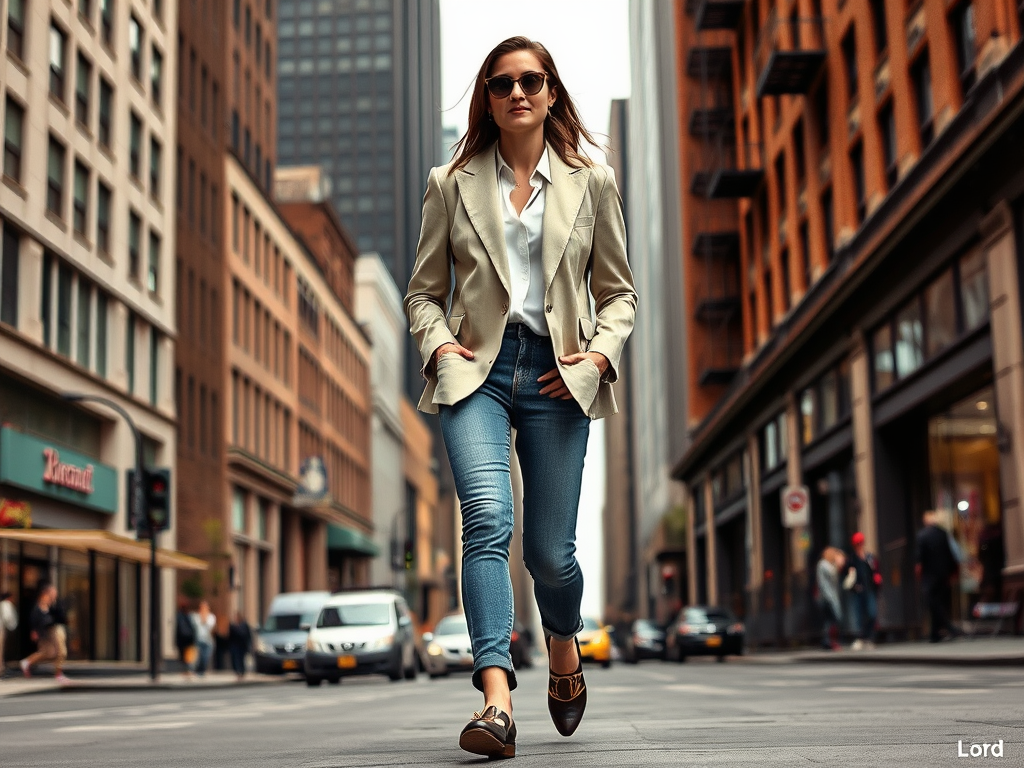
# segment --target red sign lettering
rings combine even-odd
[[[45,448],[43,452],[46,464],[43,477],[43,481],[68,488],[82,493],[89,494],[93,493],[93,475],[94,467],[91,463],[82,468],[69,464],[61,463],[59,452],[52,448]]]

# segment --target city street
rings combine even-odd
[[[997,765],[1024,766],[1024,671],[1020,668],[952,668],[858,664],[772,664],[743,659],[720,664],[697,658],[684,665],[650,662],[634,667],[618,664],[608,671],[589,667],[590,699],[585,721],[573,739],[559,738],[547,717],[543,666],[521,672],[515,714],[519,732],[517,766],[792,766],[805,763],[834,766],[959,766],[958,745],[1004,742],[1004,757]],[[192,766],[318,766],[464,765],[483,762],[457,748],[458,732],[480,703],[466,675],[431,682],[421,675],[415,683],[389,683],[382,678],[352,678],[339,685],[308,689],[300,682],[214,691],[67,692],[6,698],[0,706],[0,749],[5,767],[51,766],[181,768]]]

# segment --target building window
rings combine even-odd
[[[237,109],[232,109],[231,126],[231,136],[232,148],[237,152],[239,151],[240,139],[240,129],[239,114]]]
[[[23,43],[24,39],[25,15],[24,5],[26,0],[8,0],[7,7],[8,12],[7,19],[7,50],[19,59],[24,59]]]
[[[233,489],[232,500],[232,527],[235,532],[245,532],[245,496],[243,491],[237,487]]]
[[[73,206],[73,225],[75,233],[85,237],[87,233],[88,209],[89,169],[77,160],[74,165]]]
[[[858,224],[863,222],[866,212],[866,184],[863,151],[863,147],[862,143],[858,143],[850,152],[851,169],[853,174],[857,219]]]
[[[896,372],[899,377],[905,377],[919,368],[924,363],[923,327],[919,297],[915,296],[912,300],[905,305],[895,316],[895,339],[894,348],[896,368]]]
[[[870,6],[876,53],[879,57],[886,51],[888,42],[885,9],[885,0],[870,0]]]
[[[956,7],[949,18],[952,25],[961,85],[965,94],[975,83],[976,32],[974,8],[972,0],[967,0]]]
[[[88,127],[91,90],[92,67],[88,59],[80,52],[77,58],[75,106],[75,115],[77,122],[83,126]]]
[[[63,203],[65,148],[52,134],[49,138],[48,161],[47,209],[58,217],[63,219]]]
[[[156,328],[151,326],[150,331],[149,360],[149,401],[151,405],[156,406],[158,402],[159,388],[159,355],[160,333]],[[205,430],[205,424],[201,427]]]
[[[3,175],[15,181],[21,183],[21,168],[24,120],[24,107],[7,95],[5,111]]]
[[[151,86],[151,98],[154,105],[160,108],[162,101],[162,84],[163,56],[157,47],[153,46],[151,52],[150,72]]]
[[[855,30],[852,27],[842,41],[842,50],[844,61],[844,68],[846,76],[848,89],[848,96],[851,102],[856,99],[858,92],[858,68],[857,64]]]
[[[762,466],[765,472],[770,472],[786,462],[788,455],[788,441],[787,416],[784,410],[764,427],[761,438]]]
[[[914,89],[921,143],[922,148],[927,147],[934,138],[934,107],[928,50],[926,48],[911,69],[911,73]]]
[[[96,373],[100,376],[105,378],[107,374],[107,320],[108,304],[106,295],[101,291],[97,291],[96,312]]]
[[[821,200],[824,226],[825,250],[830,263],[834,255],[834,244],[835,240],[834,223],[834,216],[833,197],[831,187],[822,194]]]
[[[140,260],[140,251],[141,229],[142,225],[140,217],[133,211],[129,214],[129,276],[135,280],[139,280]]]
[[[142,134],[143,129],[141,121],[133,111],[130,117],[130,162],[129,169],[132,176],[136,181],[140,181],[141,173],[141,156]]]
[[[74,274],[70,266],[60,262],[58,266],[57,321],[57,352],[67,358],[71,358],[72,322],[71,312],[72,308],[72,285]]]
[[[899,170],[897,160],[897,136],[893,105],[890,100],[879,113],[879,125],[883,147],[883,158],[885,166],[887,184],[890,189],[897,183]]]
[[[142,80],[142,59],[143,37],[141,25],[132,13],[129,19],[129,42],[131,66],[131,71],[134,78],[141,83]]]
[[[50,94],[62,102],[66,101],[65,94],[66,54],[66,34],[57,26],[55,22],[51,22],[49,41],[49,88]]]
[[[101,146],[110,149],[111,145],[111,122],[113,106],[113,86],[103,77],[100,78],[99,101],[98,138]]]
[[[962,310],[964,331],[968,332],[978,327],[988,320],[990,312],[989,302],[987,266],[987,258],[983,251],[979,250],[964,258],[960,263],[959,268],[960,295]]]
[[[147,287],[149,291],[154,293],[159,290],[159,280],[160,260],[161,240],[160,236],[151,230],[149,234],[149,253],[147,271]]]
[[[18,231],[6,221],[3,230],[3,241],[0,253],[0,322],[17,328],[20,243],[20,237]]]
[[[240,30],[241,18],[241,5],[240,0],[233,0],[233,23],[236,30]]]
[[[97,215],[96,238],[97,246],[101,253],[110,254],[110,228],[111,190],[100,180],[97,186]]]
[[[127,316],[125,346],[125,363],[127,378],[127,391],[131,394],[135,394],[135,350],[136,320],[134,312],[129,310]]]
[[[162,146],[156,138],[151,136],[150,149],[150,194],[155,199],[159,198],[161,191]]]
[[[113,45],[114,4],[115,0],[101,0],[101,28],[102,40],[108,47]]]
[[[809,290],[813,280],[810,248],[809,229],[809,224],[805,221],[800,224],[799,234],[804,284],[805,291]]]
[[[40,314],[43,327],[43,344],[48,347],[52,347],[52,290],[53,270],[55,259],[51,252],[47,250],[44,254],[41,291]]]
[[[88,369],[90,366],[91,316],[91,308],[92,286],[88,281],[79,276],[78,282],[77,321],[76,334],[77,338],[76,349],[76,363]]]

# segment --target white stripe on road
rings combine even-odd
[[[930,693],[946,695],[981,694],[992,693],[991,689],[985,688],[934,688],[912,687],[868,687],[838,686],[826,688],[827,692],[850,693],[913,693],[917,694],[924,693]]]
[[[167,730],[187,728],[197,724],[191,721],[180,721],[178,722],[119,724],[105,724],[70,726],[54,729],[54,732],[59,733],[104,732],[124,732],[154,730]]]

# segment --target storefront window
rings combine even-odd
[[[878,328],[875,333],[872,342],[874,365],[874,381],[875,391],[881,391],[890,386],[894,380],[894,371],[891,327],[888,323]]]
[[[835,371],[831,371],[821,378],[820,387],[820,409],[821,413],[820,422],[822,431],[829,429],[837,423],[839,418],[838,391],[837,375]]]
[[[997,601],[1001,599],[1004,558],[1001,516],[999,454],[993,389],[989,386],[929,420],[929,459],[933,507],[940,512],[940,523],[952,532],[961,552],[959,585],[963,598],[958,607],[962,615],[974,601]]]
[[[121,644],[120,656],[123,661],[140,661],[140,622],[141,608],[139,591],[140,575],[140,566],[136,563],[120,560],[118,569],[120,609],[119,614],[119,640]]]
[[[89,659],[93,655],[90,643],[90,571],[88,554],[67,550],[60,550],[58,565],[57,589],[60,602],[66,613],[67,641],[68,659]]]
[[[924,298],[926,317],[927,338],[926,353],[929,358],[937,354],[954,342],[958,336],[956,320],[954,284],[952,269],[946,271],[924,290]]]
[[[95,558],[95,581],[94,590],[95,612],[95,635],[96,641],[95,658],[102,660],[117,660],[117,610],[116,597],[117,559],[97,554]]]
[[[969,331],[981,325],[989,319],[989,303],[987,265],[985,253],[979,250],[963,259],[960,264],[960,290],[963,309],[964,330]]]
[[[817,398],[813,389],[809,388],[803,391],[800,400],[801,432],[802,445],[806,445],[813,441],[816,435],[817,409]]]
[[[895,355],[896,371],[899,377],[906,376],[918,369],[924,361],[923,346],[923,330],[920,305],[916,297],[897,313],[895,320]]]
[[[778,427],[776,421],[773,420],[766,425],[763,431],[762,448],[764,453],[763,464],[765,470],[770,470],[776,467],[780,462],[778,452]]]
[[[778,415],[779,454],[780,463],[787,461],[788,457],[789,440],[788,431],[788,414],[784,411]]]
[[[264,499],[260,499],[258,508],[257,529],[257,537],[261,540],[267,540],[267,520],[269,503]]]
[[[232,504],[232,527],[235,532],[245,532],[245,497],[243,491],[238,488],[233,489]]]

